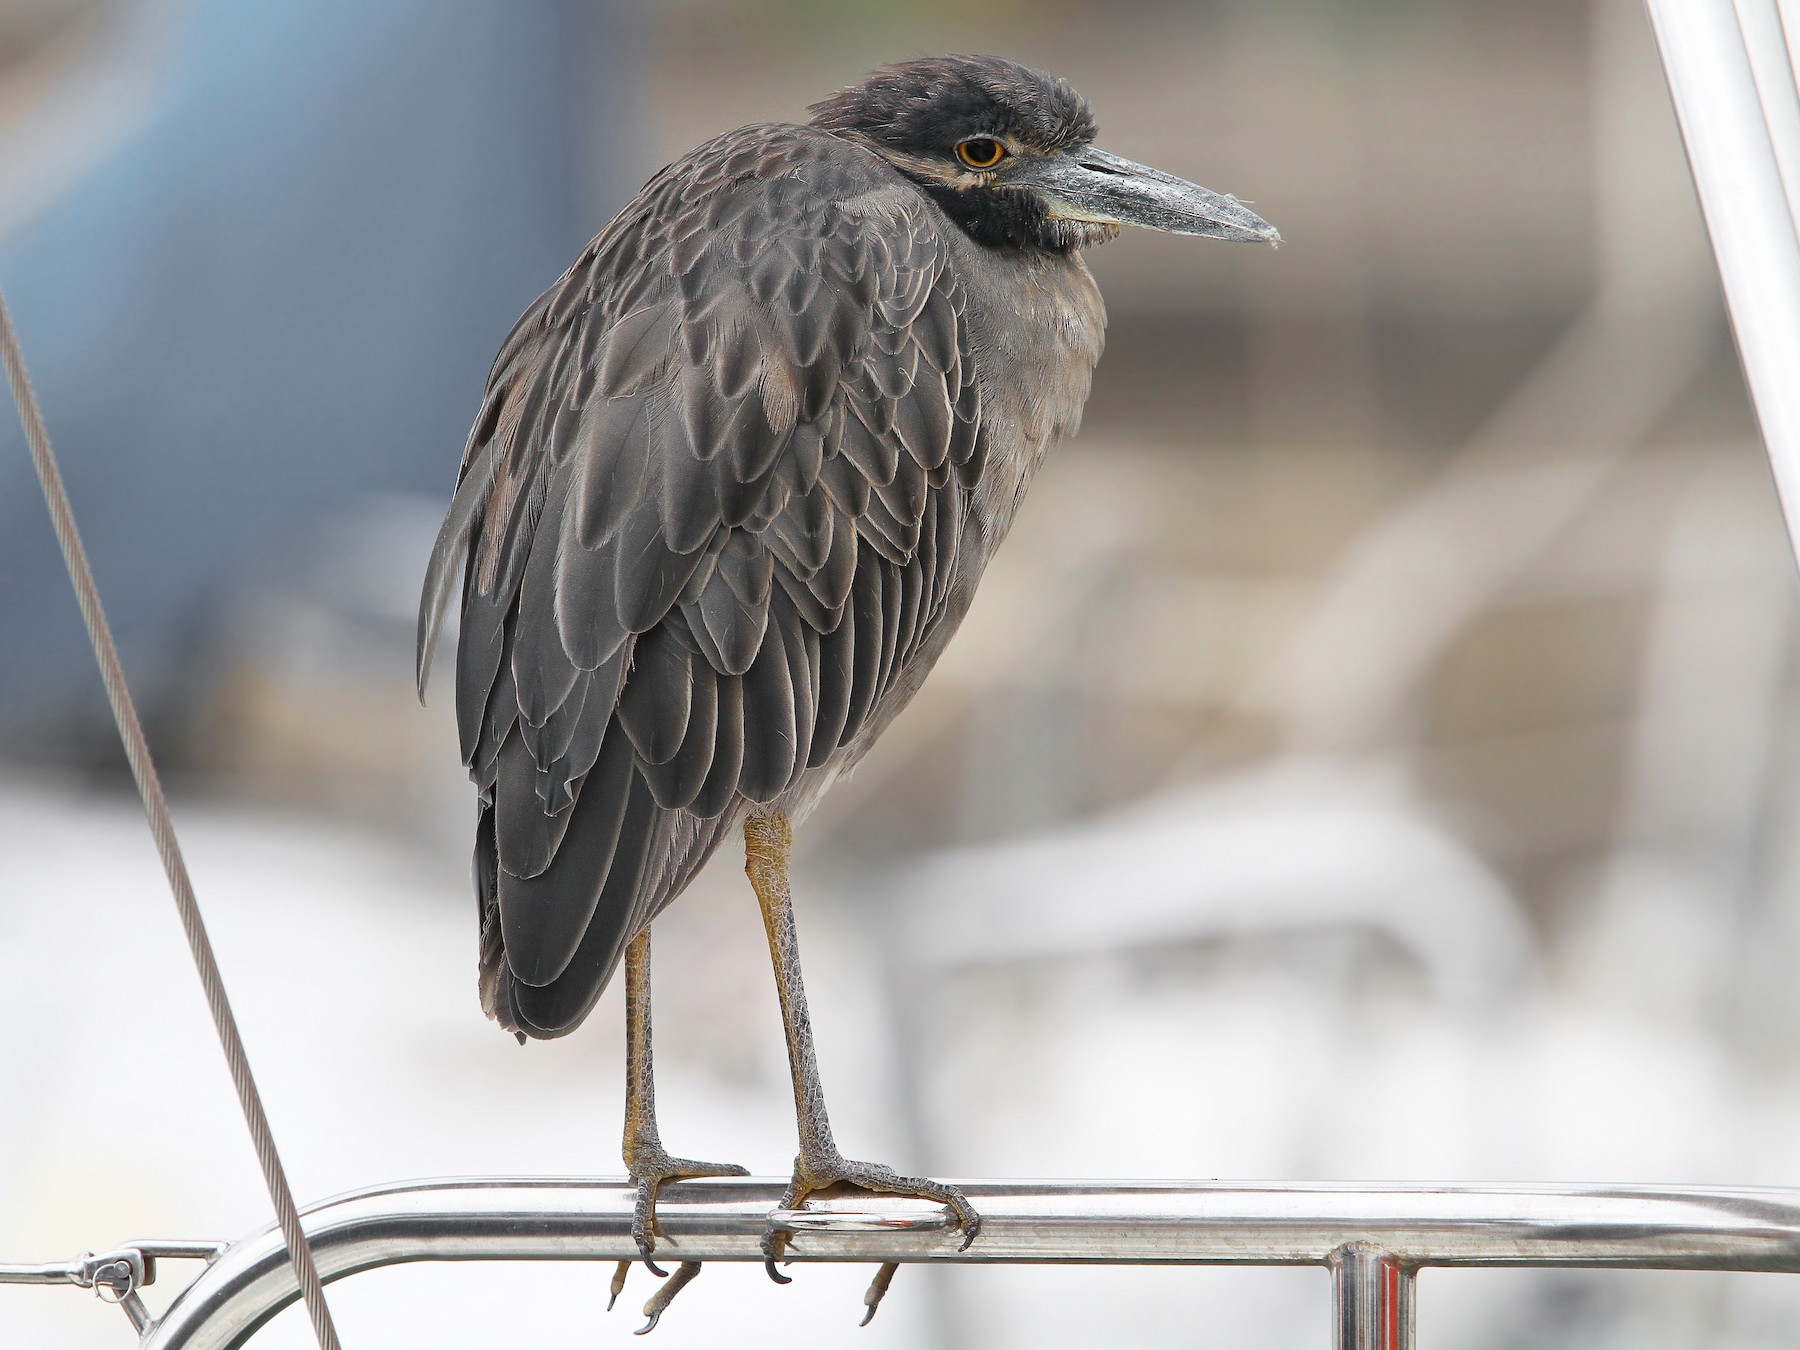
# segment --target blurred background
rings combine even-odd
[[[802,831],[796,888],[830,1102],[847,1152],[938,1175],[1800,1182],[1800,705],[1794,572],[1644,14],[1632,0],[1056,0],[671,0],[0,0],[0,274],[158,753],[295,1188],[304,1201],[396,1177],[459,1173],[616,1173],[623,1041],[617,988],[577,1037],[520,1049],[479,1017],[466,855],[473,814],[444,697],[419,710],[409,672],[416,590],[490,359],[513,319],[656,167],[723,128],[786,118],[880,62],[933,51],[996,51],[1067,75],[1096,106],[1105,147],[1247,199],[1284,231],[1279,253],[1132,235],[1090,255],[1111,319],[1084,431],[1048,463],[963,632],[913,707]],[[0,1255],[42,1261],[138,1235],[236,1238],[269,1214],[11,413],[0,421],[0,1105]],[[863,1346],[1322,1345],[1329,1319],[1322,1271],[905,1270]],[[670,1148],[785,1173],[794,1144],[779,1026],[755,908],[729,848],[657,926],[659,1089]],[[1434,1349],[1800,1345],[1800,1280],[1766,1276],[1432,1270],[1421,1279],[1421,1343]],[[345,1345],[619,1341],[639,1319],[602,1313],[607,1269],[574,1265],[387,1270],[332,1287]],[[807,1267],[782,1291],[753,1269],[710,1267],[656,1332],[665,1345],[836,1346],[852,1336],[866,1271]],[[124,1318],[74,1291],[0,1289],[0,1341],[82,1347],[128,1344]],[[310,1344],[292,1312],[257,1343]]]

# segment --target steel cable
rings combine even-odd
[[[0,354],[73,587],[99,665],[103,683],[172,893],[298,1282],[320,1350],[341,1350],[319,1277],[268,1122],[174,830],[167,803],[129,690],[35,395],[30,384],[8,307],[0,294]]]

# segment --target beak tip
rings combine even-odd
[[[1224,237],[1243,242],[1265,244],[1278,251],[1284,240],[1278,229],[1261,221],[1255,226],[1238,226],[1229,234]]]

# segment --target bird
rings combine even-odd
[[[1095,115],[1068,81],[1000,57],[950,55],[894,63],[810,106],[809,122],[754,124],[717,136],[659,171],[516,323],[497,354],[422,585],[416,671],[421,700],[446,612],[461,582],[453,693],[462,753],[479,796],[473,867],[479,924],[478,992],[484,1013],[523,1042],[572,1033],[624,965],[628,1077],[623,1154],[637,1196],[632,1235],[652,1270],[659,1190],[683,1179],[744,1174],[744,1168],[668,1155],[655,1122],[650,1017],[650,926],[725,841],[740,830],[771,953],[793,1084],[799,1148],[783,1208],[841,1184],[937,1201],[969,1245],[981,1219],[957,1187],[842,1156],[827,1117],[802,980],[787,871],[794,827],[909,703],[956,631],[1047,450],[1077,429],[1103,343],[1105,306],[1081,253],[1130,227],[1231,241],[1279,244],[1278,231],[1237,199],[1095,148]],[[699,1267],[685,1263],[645,1309],[654,1319]],[[761,1245],[772,1278],[786,1243],[772,1228]],[[894,1270],[883,1266],[866,1301],[871,1317]]]

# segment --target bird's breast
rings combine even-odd
[[[968,273],[969,307],[988,449],[975,503],[990,553],[1003,537],[1047,449],[1078,429],[1104,339],[1105,312],[1099,291],[1080,255],[987,255]]]
[[[834,779],[854,765],[919,688],[967,613],[986,565],[1006,535],[1025,492],[1048,447],[1077,428],[1103,342],[1104,310],[1098,290],[1079,256],[1004,256],[970,245],[957,270],[981,396],[982,472],[951,563],[954,571],[943,606],[869,716],[856,740],[820,767],[805,774],[778,805],[794,819],[802,818]]]

